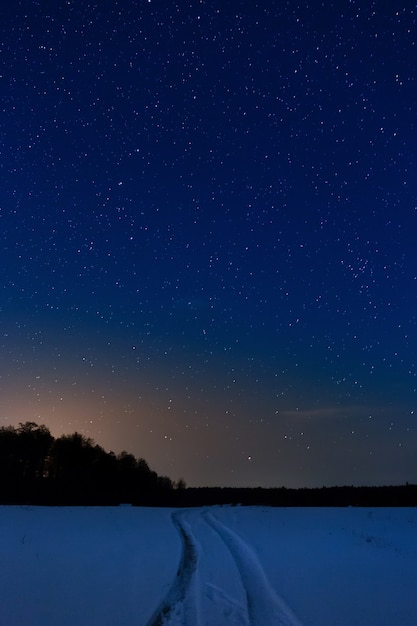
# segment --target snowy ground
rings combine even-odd
[[[125,625],[146,626],[365,626],[416,626],[417,620],[417,509],[298,508],[222,507],[176,510],[122,507],[84,508],[0,507],[0,626],[112,626]]]

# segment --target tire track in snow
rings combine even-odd
[[[182,553],[176,577],[165,599],[149,622],[147,626],[199,626],[201,616],[204,620],[204,624],[211,625],[211,620],[215,620],[212,626],[230,626],[234,624],[244,626],[302,626],[298,620],[272,587],[253,549],[235,532],[206,510],[199,512],[193,511],[194,522],[185,521],[186,511],[172,513],[172,520],[182,540]],[[197,542],[192,531],[193,523],[197,529],[200,521],[204,521],[220,540],[223,547],[230,556],[236,567],[235,576],[240,576],[240,581],[246,596],[246,606],[238,604],[219,587],[205,581],[197,546]],[[198,598],[202,596],[205,587],[207,593],[219,606],[220,611],[223,615],[220,622],[219,616],[199,615]],[[219,561],[219,569],[223,565]]]
[[[224,543],[231,554],[238,568],[247,597],[247,607],[249,619],[251,626],[301,626],[299,621],[271,586],[263,569],[253,549],[236,533],[222,523],[210,513],[205,513],[203,517]]]
[[[172,519],[174,525],[178,531],[182,542],[182,554],[178,569],[176,578],[167,596],[147,626],[184,626],[188,624],[198,625],[197,607],[193,605],[193,594],[190,592],[193,585],[194,574],[196,572],[198,560],[198,552],[195,541],[189,526],[182,521],[183,512],[173,512]]]

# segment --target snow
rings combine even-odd
[[[414,626],[417,622],[417,508],[312,508],[212,507],[182,510],[127,507],[37,507],[1,506],[0,511],[0,626],[116,626],[120,625],[167,626],[391,626]]]

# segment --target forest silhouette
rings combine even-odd
[[[33,422],[25,422],[15,428],[11,426],[0,428],[0,502],[11,504],[31,503],[38,504],[112,505],[124,502],[141,505],[154,505],[166,500],[168,495],[177,486],[169,478],[160,476],[150,469],[146,461],[124,451],[117,456],[112,452],[107,452],[92,440],[79,433],[54,438],[47,427]]]
[[[186,487],[184,480],[174,481],[151,470],[146,461],[125,451],[117,455],[106,451],[91,439],[79,433],[54,438],[47,427],[33,422],[25,422],[16,427],[10,426],[0,427],[0,504],[67,505],[113,506],[125,503],[140,506],[200,506],[233,504],[275,506],[417,506],[417,485],[408,484],[395,486],[344,486],[291,489],[283,487],[272,488]]]

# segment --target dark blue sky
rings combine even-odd
[[[371,484],[417,482],[416,379],[417,227],[416,123],[417,11],[413,2],[204,2],[56,0],[15,2],[1,9],[0,316],[0,426],[30,420],[46,424],[55,436],[77,430],[118,453],[122,448],[146,459],[154,470],[194,485],[274,485]]]

